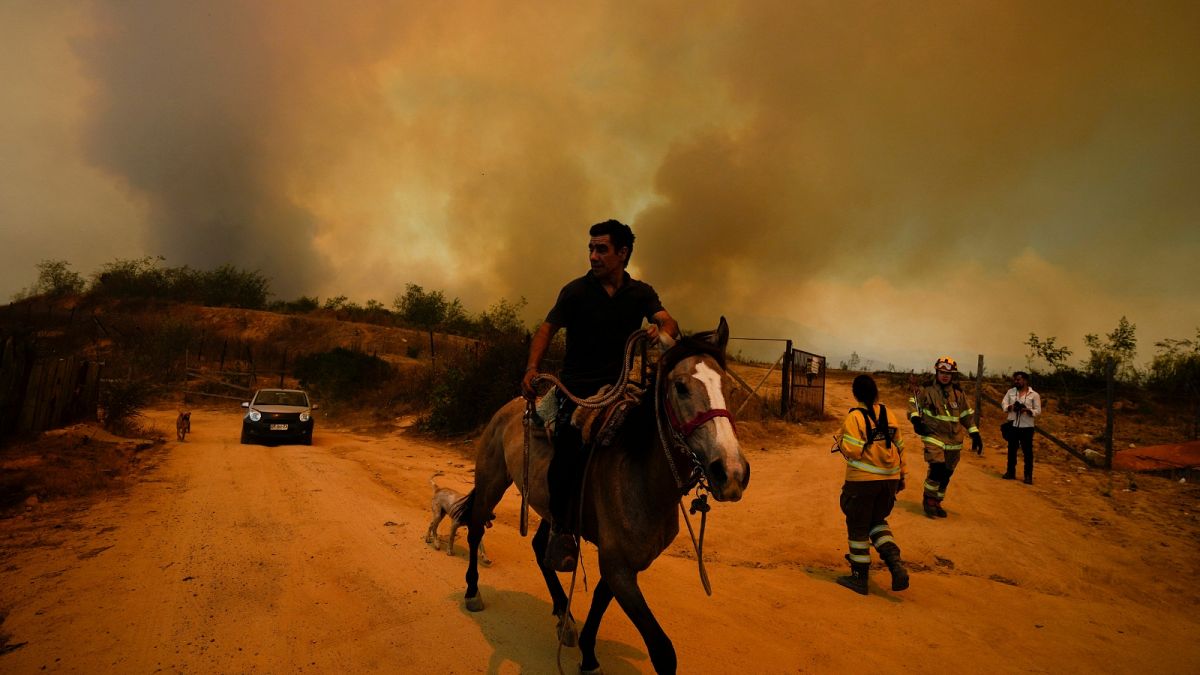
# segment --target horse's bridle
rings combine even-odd
[[[664,395],[667,379],[665,366],[660,362],[655,384],[656,418],[659,434],[678,488],[684,493],[698,483],[704,488],[709,489],[705,480],[705,469],[700,458],[687,442],[688,438],[702,425],[716,418],[723,417],[728,419],[736,435],[736,426],[733,414],[725,408],[713,408],[699,413],[686,423],[681,423],[669,397]],[[692,466],[686,482],[681,478],[673,455],[682,455],[686,461],[690,459]],[[668,428],[664,429],[662,415],[665,410]]]
[[[702,425],[711,420],[721,417],[728,418],[736,434],[736,424],[732,413],[725,408],[714,408],[698,413],[692,420],[681,424],[676,413],[668,400],[664,404],[671,427],[676,432],[685,440]]]
[[[692,487],[696,486],[697,497],[693,499],[690,514],[701,513],[700,535],[698,540],[682,501],[678,503],[695,550],[700,578],[706,593],[711,596],[712,590],[704,564],[703,543],[707,514],[710,508],[707,502],[707,494],[702,494],[702,490],[712,492],[706,480],[705,468],[699,455],[688,445],[687,440],[701,425],[720,417],[728,419],[736,435],[736,424],[732,413],[724,408],[713,408],[699,413],[686,423],[681,423],[669,397],[662,394],[666,388],[666,370],[660,360],[655,386],[655,396],[656,424],[668,464],[682,495],[686,495]],[[678,453],[684,455],[685,461],[690,458],[692,466],[686,483],[682,480],[676,467],[675,457]],[[666,413],[668,429],[664,429],[662,410]]]

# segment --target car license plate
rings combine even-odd
[[[288,430],[288,424],[270,424],[270,431],[284,431]]]

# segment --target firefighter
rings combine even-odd
[[[948,515],[941,505],[951,478],[959,461],[963,445],[962,428],[970,435],[973,450],[978,454],[982,454],[983,444],[975,419],[975,411],[969,407],[966,396],[954,377],[959,373],[955,359],[944,355],[934,363],[934,381],[917,391],[909,400],[909,416],[915,433],[920,436],[924,446],[924,458],[928,465],[928,473],[924,485],[923,510],[929,518],[944,518]]]
[[[851,391],[861,406],[850,410],[843,424],[841,435],[836,438],[835,451],[840,451],[847,463],[845,479],[840,499],[841,510],[845,513],[849,543],[849,554],[845,556],[851,566],[851,575],[837,578],[837,583],[863,595],[868,594],[868,574],[871,560],[870,549],[873,545],[890,570],[893,591],[901,591],[909,587],[908,573],[900,558],[900,549],[894,540],[886,519],[891,512],[898,492],[903,490],[907,469],[903,454],[903,441],[896,420],[878,400],[877,385],[871,376],[863,374],[854,379]]]

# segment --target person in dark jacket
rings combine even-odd
[[[964,428],[971,439],[973,451],[982,454],[983,444],[975,419],[975,411],[969,405],[965,394],[954,378],[959,373],[954,358],[944,356],[935,361],[935,381],[921,389],[909,399],[909,417],[915,432],[922,439],[928,471],[924,487],[923,510],[929,518],[944,518],[948,515],[942,506],[949,483],[961,456]]]

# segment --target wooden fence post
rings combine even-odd
[[[1110,471],[1112,467],[1114,449],[1113,445],[1114,417],[1114,395],[1115,359],[1109,358],[1106,363],[1106,420],[1105,443],[1105,468]]]
[[[792,340],[786,340],[785,354],[781,369],[781,417],[786,419],[791,409],[792,382],[794,375],[793,350],[793,344]]]

